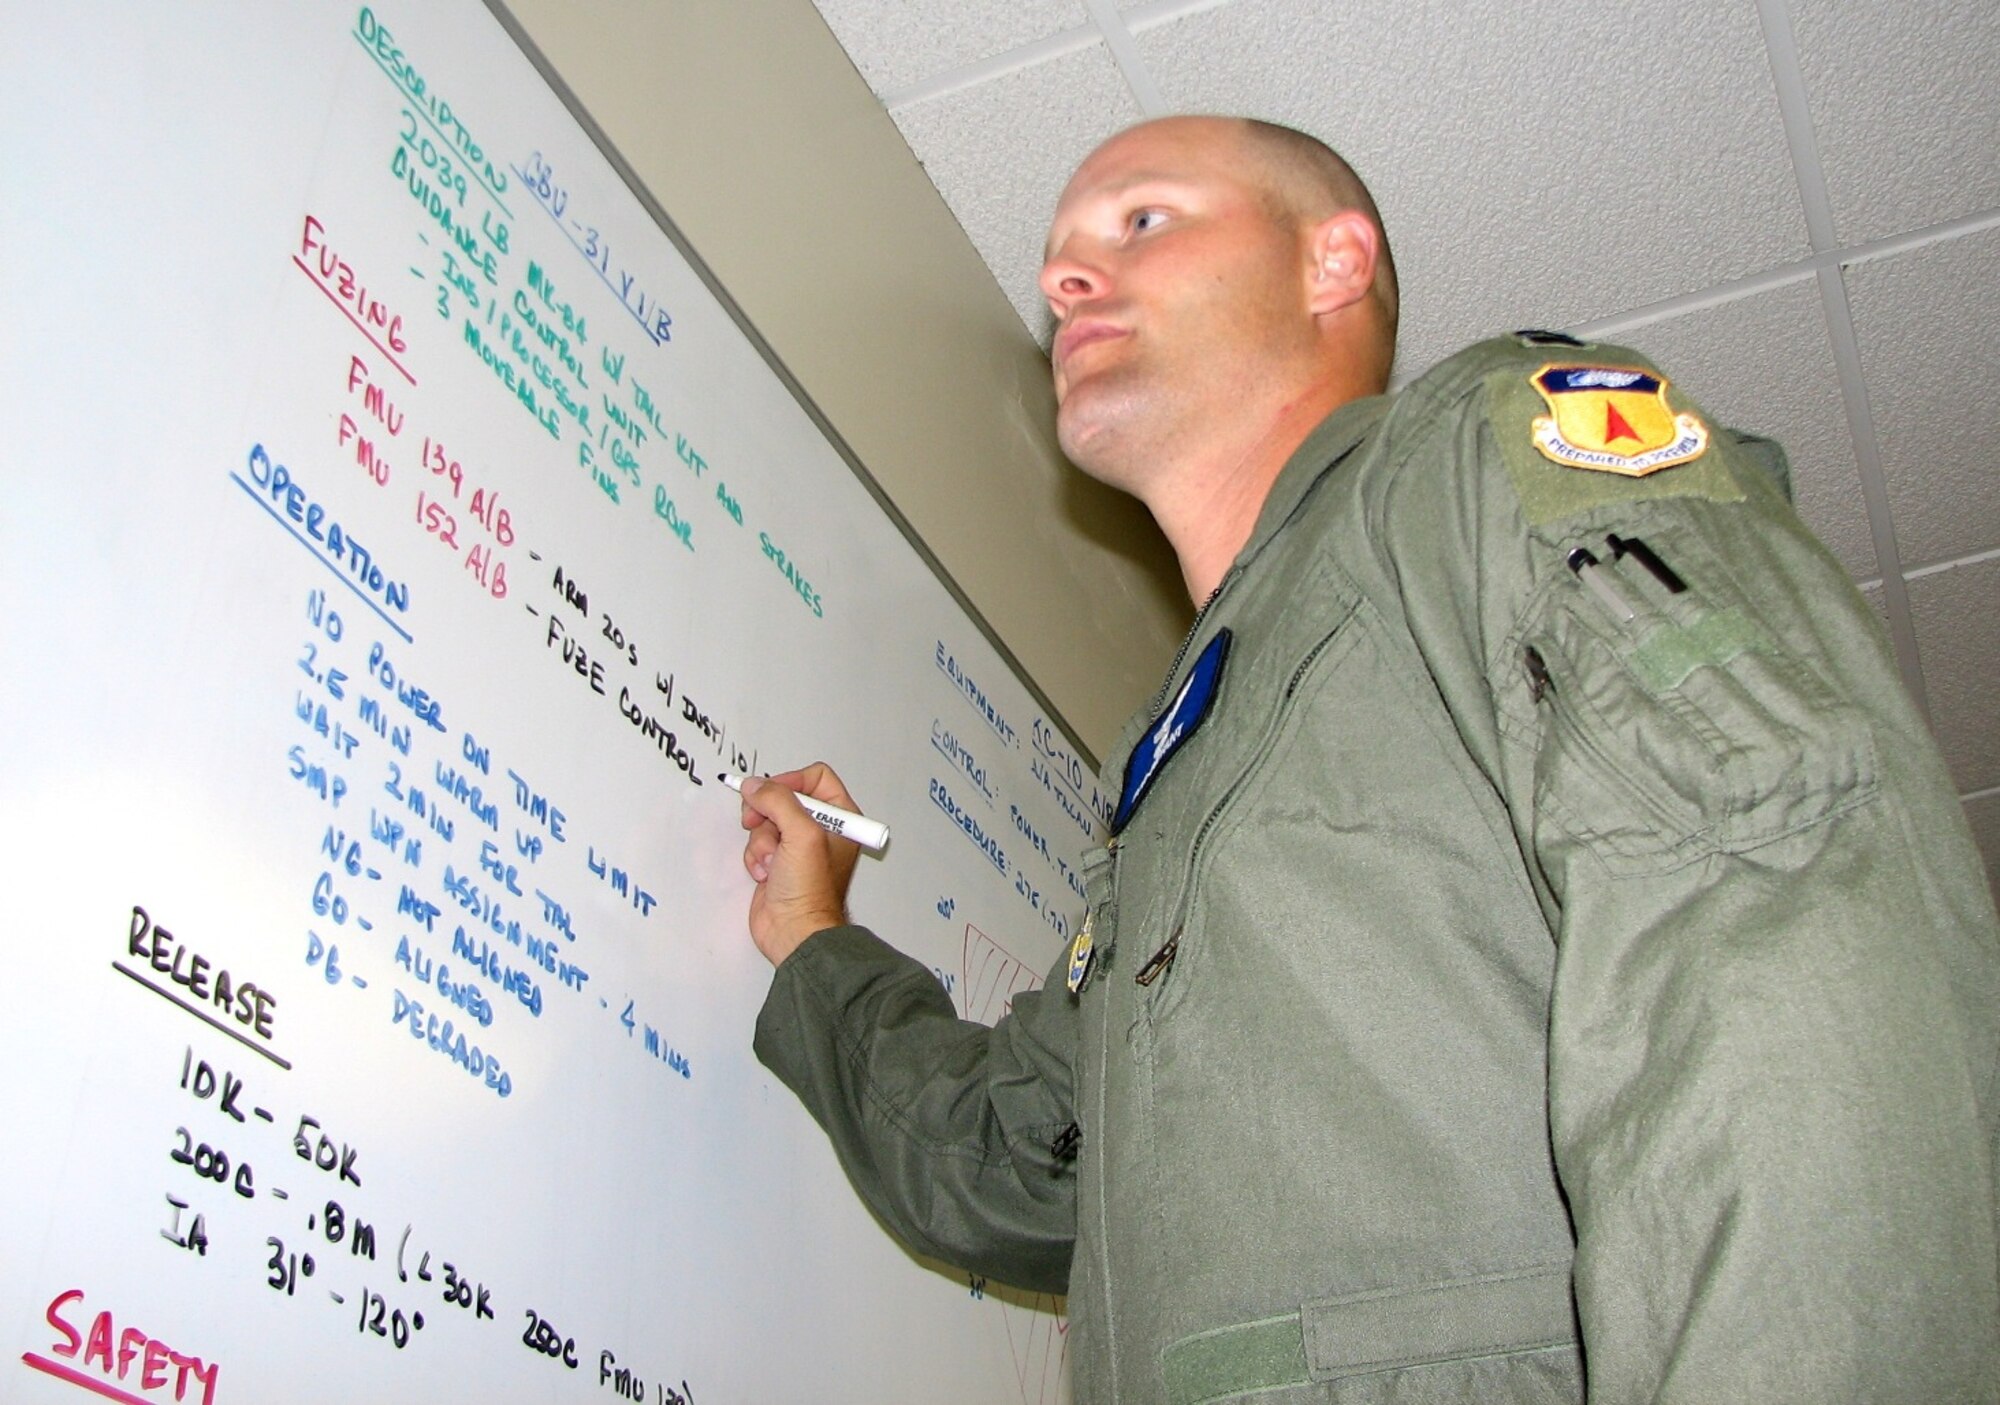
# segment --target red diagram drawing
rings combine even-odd
[[[1060,1298],[1037,1293],[1027,1305],[998,1299],[1023,1405],[1061,1405],[1069,1400],[1066,1352],[1067,1319]],[[959,991],[963,1017],[990,1024],[1011,1010],[1015,994],[1040,987],[1043,979],[1036,969],[968,922],[964,932],[962,976]]]
[[[1067,1317],[1058,1314],[1062,1301],[1048,1294],[1035,1294],[1030,1307],[1002,1306],[1023,1405],[1059,1405],[1070,1400],[1066,1362]]]
[[[965,1018],[991,1024],[1011,1010],[1013,997],[1022,991],[1040,988],[1041,978],[1037,971],[970,923],[965,927],[961,987],[961,1011]]]

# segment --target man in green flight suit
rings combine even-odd
[[[1865,603],[1788,507],[1776,447],[1714,426],[1634,352],[1533,333],[1476,345],[1387,398],[1398,298],[1386,240],[1368,193],[1334,154],[1298,132],[1237,119],[1173,118],[1123,132],[1084,162],[1057,207],[1041,282],[1059,322],[1053,350],[1061,443],[1078,466],[1144,500],[1169,539],[1200,613],[1159,694],[1107,759],[1114,839],[1088,858],[1085,933],[997,1028],[960,1021],[929,973],[844,917],[853,848],[812,824],[792,791],[853,803],[824,766],[744,786],[752,936],[777,967],[756,1050],[824,1125],[860,1193],[913,1248],[1024,1287],[1070,1293],[1072,1378],[1080,1401],[1963,1401],[2000,1399],[2000,1276],[1994,1191],[2000,1074],[2000,930],[1954,791]]]

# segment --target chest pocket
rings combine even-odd
[[[1228,934],[1205,931],[1198,919],[1201,886],[1214,841],[1252,796],[1263,791],[1266,771],[1288,764],[1282,742],[1350,651],[1358,630],[1359,590],[1322,555],[1304,573],[1265,572],[1262,592],[1247,592],[1232,612],[1235,644],[1215,716],[1158,783],[1151,816],[1142,810],[1121,843],[1119,885],[1127,892],[1123,970],[1140,986],[1138,1015],[1150,1021],[1167,1019],[1200,981],[1203,970],[1228,954],[1213,950]]]
[[[1537,812],[1614,871],[1636,875],[1669,871],[1715,853],[1740,853],[1793,834],[1868,798],[1876,788],[1876,758],[1860,711],[1840,698],[1799,651],[1780,636],[1783,616],[1738,589],[1723,560],[1698,535],[1648,527],[1691,582],[1686,594],[1659,597],[1631,587],[1622,592],[1636,618],[1621,622],[1589,595],[1560,580],[1527,643],[1548,673],[1534,783]]]

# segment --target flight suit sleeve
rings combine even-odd
[[[1034,991],[1015,995],[1012,1011],[993,1028],[958,1018],[949,998],[930,971],[857,926],[816,933],[780,965],[756,1026],[755,1049],[760,1060],[794,1091],[826,1132],[861,1197],[914,1250],[1024,1289],[1066,1292],[1076,1221],[1074,1161],[1057,1143],[1072,1121],[1073,1002]]]
[[[1985,1400],[2000,1398],[2000,1301],[1994,1191],[2000,948],[1991,898],[1954,789],[1868,605],[1796,517],[1758,461],[1774,448],[1706,427],[1707,445],[1689,459],[1633,480],[1554,462],[1534,445],[1553,421],[1531,387],[1535,361],[1490,373],[1451,422],[1456,477],[1416,514],[1402,544],[1432,569],[1402,564],[1418,635],[1473,750],[1504,797],[1557,943],[1549,1024],[1549,1108],[1553,1149],[1577,1236],[1575,1291],[1592,1401]],[[1636,357],[1592,349],[1610,365],[1644,367]]]

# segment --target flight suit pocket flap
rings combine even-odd
[[[1580,585],[1553,591],[1537,625],[1521,639],[1543,671],[1537,703],[1546,718],[1536,760],[1536,805],[1562,834],[1620,875],[1663,873],[1720,854],[1740,854],[1805,831],[1873,796],[1879,768],[1867,715],[1832,681],[1808,603],[1745,586],[1733,575],[1729,558],[1688,524],[1646,521],[1646,534],[1688,577],[1681,593],[1651,592],[1643,571],[1618,577],[1634,618],[1622,621]],[[1752,528],[1731,522],[1727,529],[1741,537]],[[1739,553],[1750,558],[1755,542],[1742,540]]]
[[[1539,1269],[1520,1273],[1452,1282],[1419,1289],[1401,1288],[1306,1303],[1301,1313],[1308,1368],[1315,1382],[1415,1365],[1569,1345],[1577,1339],[1568,1271]]]

